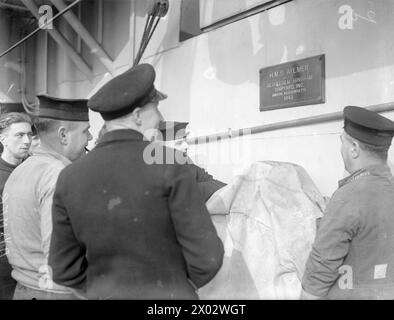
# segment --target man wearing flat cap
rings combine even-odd
[[[333,195],[319,224],[315,240],[306,267],[302,282],[303,291],[302,298],[307,299],[325,298],[334,299],[394,299],[394,180],[387,163],[388,152],[394,133],[394,122],[374,112],[356,106],[349,106],[344,109],[344,130],[341,136],[341,153],[345,167],[350,175],[339,182],[339,187]]]
[[[39,116],[35,123],[41,143],[34,151],[32,155],[14,170],[7,181],[4,190],[4,206],[8,209],[3,211],[7,222],[5,230],[10,239],[7,243],[8,259],[13,269],[12,276],[17,282],[13,299],[76,299],[70,289],[52,282],[52,273],[48,265],[49,246],[52,229],[52,199],[58,175],[65,167],[85,154],[85,148],[92,137],[89,131],[89,124],[87,100],[76,100],[62,99],[45,96],[38,96],[40,102],[39,109]]]
[[[221,267],[224,252],[222,243],[212,223],[195,180],[185,165],[177,164],[148,164],[144,158],[144,152],[157,130],[162,117],[158,109],[158,102],[166,97],[154,88],[155,72],[150,64],[141,64],[114,78],[97,92],[89,101],[88,105],[94,111],[99,112],[104,119],[107,132],[101,138],[98,144],[86,157],[66,168],[60,175],[54,196],[53,215],[54,228],[50,251],[50,262],[55,282],[84,291],[88,299],[198,299],[195,290],[210,281]]]
[[[159,125],[159,129],[160,133],[157,137],[157,140],[162,140],[164,143],[166,145],[176,149],[184,153],[185,157],[187,157],[187,149],[188,147],[186,139],[188,134],[187,130],[188,122],[168,121],[162,121]],[[207,171],[200,167],[194,164],[192,160],[189,157],[187,160],[188,166],[196,180],[200,191],[202,194],[205,202],[217,191],[227,185],[220,181],[213,178]]]

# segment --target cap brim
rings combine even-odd
[[[159,91],[155,88],[153,88],[150,92],[143,100],[138,103],[139,106],[143,106],[148,103],[154,103],[158,102],[167,98],[167,95]]]
[[[168,98],[169,97],[165,94],[156,89],[156,92],[155,99],[158,101],[164,100]]]
[[[186,126],[190,123],[188,122],[169,121],[160,121],[159,124],[159,130],[163,131],[168,130],[172,130],[170,129],[177,131],[181,129],[186,129]]]

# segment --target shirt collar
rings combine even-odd
[[[34,149],[33,156],[49,156],[54,158],[60,161],[66,166],[72,163],[71,162],[69,159],[55,151],[49,147],[41,144],[41,145]]]
[[[6,161],[1,158],[1,154],[0,156],[0,163],[4,166],[12,170],[16,168],[19,165],[14,165]]]
[[[365,176],[388,176],[386,177],[392,176],[392,174],[390,168],[386,165],[375,165],[368,167],[357,170],[347,177],[339,181],[338,184],[339,188],[347,184],[357,180]]]
[[[139,132],[131,129],[118,129],[120,130],[115,130],[105,133],[96,147],[99,147],[105,144],[117,141],[132,140],[137,141],[141,141],[145,140],[144,136]]]

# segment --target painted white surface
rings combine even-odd
[[[164,116],[170,120],[189,121],[192,134],[196,136],[228,130],[254,126],[339,111],[348,104],[366,106],[394,101],[394,2],[390,0],[298,0],[223,27],[179,43],[180,0],[170,0],[170,12],[160,24],[147,49],[142,61],[152,63],[157,71],[156,86],[170,97],[160,105]],[[276,131],[240,138],[241,143],[225,141],[189,149],[191,154],[217,178],[229,182],[242,166],[254,161],[269,160],[292,162],[304,166],[324,195],[331,195],[337,186],[337,181],[343,177],[344,170],[339,151],[340,143],[338,138],[343,124],[338,121],[323,124]],[[317,55],[326,54],[326,103],[322,104],[263,112],[259,112],[259,70],[264,67]],[[106,1],[104,27],[103,47],[114,60],[118,74],[131,66],[134,52],[138,49],[145,22],[144,12],[145,2],[141,0]],[[48,94],[66,97],[89,97],[111,77],[97,59],[83,46],[82,55],[92,67],[95,77],[92,83],[86,80],[60,49],[50,41],[48,55]],[[97,25],[95,10],[93,5],[85,14],[83,22],[94,35]],[[91,114],[92,132],[95,136],[103,123],[98,114]],[[75,33],[66,25],[61,27],[71,41],[75,41]],[[42,60],[37,60],[36,72],[40,73],[42,69]],[[345,5],[352,10],[350,17],[343,10]],[[212,15],[219,13],[220,6],[214,6]],[[43,47],[38,46],[36,55],[42,55]],[[387,113],[388,118],[394,119],[394,113]],[[237,150],[246,146],[248,151]],[[247,4],[247,0],[238,1]]]
[[[265,12],[186,41],[177,49],[165,53],[161,58],[160,78],[161,88],[171,96],[162,106],[163,113],[169,118],[190,121],[191,132],[198,136],[204,134],[260,125],[338,111],[348,104],[365,106],[394,101],[394,70],[392,54],[394,49],[393,34],[393,21],[390,17],[394,4],[389,1],[346,1],[356,12],[366,16],[369,9],[375,12],[376,24],[360,19],[354,22],[354,29],[341,30],[338,23],[341,15],[337,12],[344,1],[296,1],[280,7],[281,13]],[[230,181],[240,165],[259,160],[273,160],[297,163],[305,167],[323,193],[330,196],[336,188],[338,180],[345,174],[339,151],[339,134],[343,125],[339,121],[320,125],[309,126],[264,133],[241,139],[248,142],[251,151],[248,156],[238,152],[227,152],[229,144],[225,142],[190,149],[207,169],[223,180]],[[326,104],[259,112],[259,68],[312,56],[326,54]],[[217,163],[212,159],[218,148],[223,150],[223,154],[231,154],[235,160],[229,163],[221,158]],[[391,112],[388,117],[394,118]]]

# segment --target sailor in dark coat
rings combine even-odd
[[[329,202],[324,215],[319,225],[313,247],[306,265],[306,269],[302,281],[303,293],[302,297],[306,299],[317,298],[344,299],[394,299],[394,179],[387,163],[387,155],[394,132],[394,122],[374,112],[359,107],[349,106],[344,109],[345,126],[341,137],[342,143],[341,152],[345,168],[351,175],[339,182],[339,187]]]
[[[145,158],[145,152],[153,133],[162,117],[158,109],[158,101],[167,97],[154,88],[155,72],[151,65],[141,64],[113,79],[97,92],[89,101],[89,108],[100,113],[106,122],[107,132],[93,150],[82,159],[73,163],[60,174],[53,200],[53,228],[50,251],[49,263],[52,268],[54,282],[80,290],[89,299],[194,299],[198,297],[195,291],[213,278],[221,266],[224,252],[222,243],[216,232],[194,178],[186,166],[178,163],[148,164]]]
[[[187,122],[167,121],[162,121],[159,123],[158,134],[153,138],[157,141],[164,141],[164,145],[167,145],[168,141],[170,143],[169,147],[176,149],[182,152],[185,157],[185,160],[192,174],[196,179],[199,189],[203,196],[205,203],[217,191],[225,186],[225,183],[216,179],[204,169],[196,165],[187,155],[187,148],[188,146],[186,140],[188,134],[186,131]],[[96,144],[98,144],[102,137],[107,131],[106,127],[104,124],[99,132]],[[160,144],[156,147],[163,148]]]
[[[168,121],[163,121],[159,123],[159,128],[160,134],[155,138],[159,140],[172,143],[172,147],[177,149],[184,153],[185,157],[187,157],[187,147],[188,149],[187,138],[188,134],[187,130],[188,122]],[[204,169],[194,164],[192,160],[189,157],[187,160],[189,168],[196,179],[198,186],[200,190],[203,195],[205,201],[208,201],[211,196],[217,191],[227,185],[225,183],[216,179]]]

